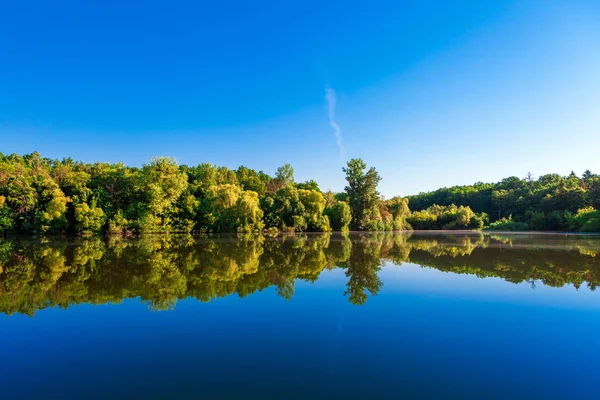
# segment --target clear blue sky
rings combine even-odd
[[[497,180],[510,175],[581,172],[587,168],[600,173],[600,1],[587,0],[489,1],[248,1],[18,1],[4,2],[0,16],[0,153],[38,151],[50,158],[72,157],[84,161],[120,161],[139,166],[153,156],[169,155],[186,164],[209,162],[234,168],[242,164],[271,173],[287,161],[295,167],[297,180],[315,178],[323,189],[341,190],[345,184],[341,167],[350,157],[361,157],[379,170],[383,178],[380,191],[387,196],[410,194],[443,186]],[[336,136],[336,124],[340,128],[341,149]]]

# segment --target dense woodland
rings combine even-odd
[[[567,177],[551,174],[535,179],[530,175],[523,179],[512,177],[495,184],[479,184],[446,188],[405,198],[398,196],[385,200],[376,189],[381,179],[375,168],[367,166],[361,159],[351,159],[344,168],[347,185],[342,193],[323,192],[315,181],[295,182],[293,168],[288,164],[278,168],[274,176],[242,166],[234,170],[205,163],[195,166],[179,165],[171,158],[156,158],[139,168],[117,164],[77,162],[71,159],[50,160],[35,152],[24,156],[0,154],[0,231],[7,233],[59,233],[129,235],[144,233],[182,233],[321,232],[355,230],[384,231],[395,230],[464,229],[600,231],[600,178],[588,171],[580,178],[572,174]]]
[[[155,158],[141,168],[134,168],[119,164],[94,163],[88,164],[67,159],[53,160],[42,158],[37,152],[27,155],[0,155],[0,230],[21,233],[85,233],[132,234],[136,233],[245,232],[311,231],[318,232],[354,230],[399,230],[411,228],[405,223],[409,212],[407,200],[398,197],[383,201],[376,189],[380,178],[375,168],[368,168],[360,158],[349,161],[344,169],[348,185],[343,193],[322,192],[315,181],[297,183],[294,178],[294,170],[289,164],[278,168],[274,176],[242,166],[236,170],[205,164],[195,166],[179,165],[171,158]]]
[[[488,229],[505,230],[577,231],[588,232],[600,232],[600,181],[600,177],[587,169],[580,178],[573,172],[565,177],[555,174],[548,174],[535,178],[530,172],[524,178],[512,177],[506,178],[497,183],[478,183],[466,186],[456,186],[408,197],[413,214],[417,211],[436,209],[436,205],[445,206],[457,205],[467,207],[477,213],[485,213],[491,222]]]
[[[174,308],[177,300],[192,297],[204,302],[234,294],[242,297],[274,286],[278,295],[288,299],[293,298],[297,280],[315,282],[325,269],[342,268],[346,277],[346,288],[340,295],[345,295],[352,304],[362,305],[379,292],[383,284],[378,275],[383,263],[401,265],[408,262],[448,272],[486,277],[498,277],[513,283],[528,282],[533,288],[539,283],[555,287],[571,284],[578,288],[585,285],[593,290],[600,284],[600,249],[598,241],[582,237],[566,242],[560,241],[475,235],[401,235],[380,232],[356,234],[287,235],[271,238],[260,235],[241,235],[237,240],[219,239],[196,240],[190,235],[142,235],[139,240],[113,235],[106,240],[98,236],[65,240],[58,238],[35,240],[0,240],[0,312],[32,315],[38,310],[55,306],[66,308],[73,304],[90,303],[94,304],[119,303],[124,299],[139,298],[155,310]]]

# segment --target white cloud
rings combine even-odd
[[[329,124],[333,129],[339,151],[341,156],[344,157],[345,151],[343,141],[342,133],[341,129],[335,120],[335,112],[337,99],[335,90],[329,87],[325,88],[326,93],[325,97],[327,101],[328,105],[328,110]]]

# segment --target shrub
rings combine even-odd
[[[512,215],[508,218],[503,218],[490,224],[489,226],[485,228],[486,230],[503,231],[527,231],[529,228],[529,224],[512,220]]]

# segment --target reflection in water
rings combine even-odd
[[[345,294],[352,304],[363,305],[370,295],[375,296],[383,285],[377,274],[385,262],[400,265],[408,262],[448,272],[475,275],[482,278],[498,277],[513,283],[530,282],[532,287],[539,283],[559,287],[570,283],[577,288],[586,283],[593,291],[600,280],[600,242],[598,238],[582,236],[509,236],[409,234],[375,233],[355,235],[298,235],[273,239],[256,236],[196,240],[190,236],[148,236],[136,240],[113,237],[106,240],[100,238],[78,239],[74,241],[48,239],[0,241],[0,312],[33,314],[38,310],[57,305],[65,308],[72,304],[86,303],[101,304],[139,297],[154,310],[172,309],[178,299],[193,297],[201,301],[208,301],[236,293],[242,297],[275,285],[278,294],[287,299],[293,298],[295,281],[299,279],[314,283],[324,269],[343,268],[348,279]]]

